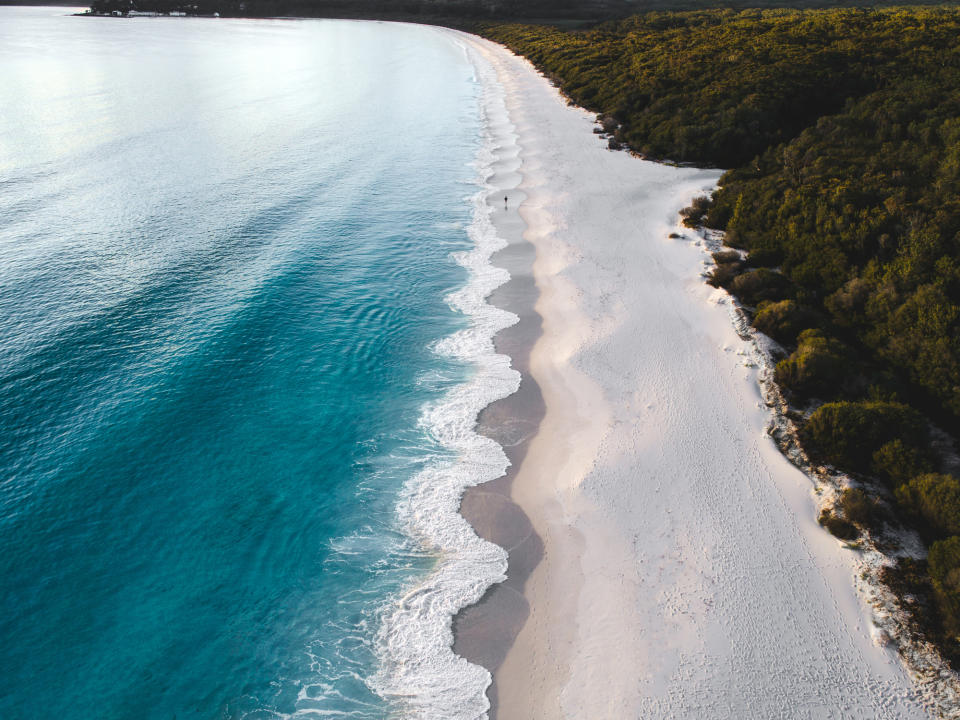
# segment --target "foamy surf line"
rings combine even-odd
[[[380,670],[369,680],[373,690],[396,705],[404,717],[476,720],[486,718],[490,703],[485,693],[492,680],[489,671],[454,654],[452,620],[460,610],[479,601],[489,586],[506,579],[507,553],[503,548],[480,538],[458,510],[465,489],[498,478],[506,472],[509,462],[500,444],[475,432],[478,414],[488,405],[517,391],[521,375],[511,367],[510,357],[495,352],[494,335],[519,321],[515,314],[489,305],[486,298],[509,279],[508,271],[492,266],[490,256],[507,245],[492,225],[488,200],[495,188],[490,184],[498,145],[488,122],[493,110],[504,112],[504,95],[493,68],[471,48],[462,46],[473,65],[481,90],[479,103],[483,140],[475,162],[480,190],[471,198],[473,213],[468,232],[473,248],[453,257],[468,273],[467,286],[445,298],[451,308],[469,317],[470,326],[436,343],[436,353],[472,364],[476,370],[470,379],[425,408],[419,422],[455,459],[439,460],[413,477],[404,487],[398,509],[398,524],[410,538],[438,557],[437,566],[423,582],[390,599],[381,610],[376,646]]]

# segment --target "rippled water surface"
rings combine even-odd
[[[424,407],[471,376],[470,364],[435,352],[436,343],[468,323],[444,299],[468,280],[450,253],[468,249],[480,130],[478,82],[463,50],[441,33],[424,27],[358,22],[77,18],[59,8],[0,8],[0,511],[0,718],[149,718],[388,717],[392,708],[367,683],[377,669],[377,617],[386,597],[428,575],[436,560],[405,536],[396,519],[401,486],[446,452],[420,422]]]

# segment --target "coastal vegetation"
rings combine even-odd
[[[509,19],[543,22],[556,26],[579,27],[614,18],[623,18],[638,10],[636,0],[92,0],[91,13],[101,15],[123,15],[147,13],[234,17],[305,17],[409,20],[456,26],[470,26],[477,21],[496,19],[499,23]],[[725,7],[818,7],[890,5],[889,0],[724,0]],[[705,6],[703,0],[643,0],[644,10],[690,10]]]
[[[960,8],[910,8],[653,12],[573,32],[547,26],[504,24],[484,26],[480,32],[530,59],[576,103],[598,113],[611,147],[625,147],[650,159],[729,168],[712,197],[697,199],[683,214],[684,224],[722,230],[728,249],[715,253],[710,282],[735,294],[755,325],[783,348],[775,378],[794,407],[803,445],[814,462],[839,468],[859,481],[820,522],[843,539],[897,524],[916,528],[930,549],[927,562],[904,559],[886,577],[905,597],[932,599],[926,603],[908,603],[919,631],[936,640],[953,661],[960,659],[960,480],[949,472],[949,457],[932,442],[944,430],[955,439],[960,425],[960,92]]]
[[[92,0],[91,13],[104,15],[146,12],[165,14],[176,13],[191,15],[250,17],[299,17],[356,18],[409,20],[454,25],[461,25],[482,19],[499,18],[538,18],[560,23],[592,21],[629,14],[634,9],[629,0],[522,0],[508,2],[504,0]]]

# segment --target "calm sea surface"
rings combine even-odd
[[[422,416],[477,372],[462,354],[437,352],[437,342],[470,325],[447,296],[469,283],[469,272],[452,256],[472,248],[478,153],[482,150],[481,85],[463,49],[439,31],[415,26],[355,22],[76,18],[59,8],[0,8],[0,717],[7,719],[393,717],[407,712],[374,678],[385,674],[383,607],[434,572],[438,555],[408,533],[397,512],[413,478],[455,457]]]

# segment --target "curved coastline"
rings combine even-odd
[[[536,434],[545,409],[539,386],[530,374],[530,352],[541,332],[541,318],[534,307],[539,295],[533,276],[535,248],[524,236],[527,225],[523,217],[526,194],[522,188],[522,152],[516,128],[504,103],[504,93],[494,68],[469,38],[458,33],[453,36],[470,58],[484,87],[484,121],[492,139],[492,173],[487,182],[492,188],[485,201],[494,227],[506,245],[491,257],[492,264],[508,271],[510,278],[487,298],[489,304],[515,314],[519,321],[494,335],[495,350],[510,357],[521,378],[518,391],[491,404],[479,414],[477,432],[501,444],[511,464],[501,478],[465,490],[459,511],[481,537],[508,550],[506,581],[492,585],[479,602],[462,610],[454,620],[454,653],[495,673],[529,615],[529,605],[523,593],[527,578],[541,560],[544,546],[524,510],[511,499],[512,485],[532,437]],[[497,686],[494,681],[487,690],[491,719],[497,716]]]
[[[434,351],[474,367],[471,377],[424,410],[420,422],[450,455],[432,462],[405,485],[398,508],[398,521],[404,533],[437,559],[434,569],[421,583],[389,601],[380,612],[376,648],[381,670],[369,681],[377,693],[398,705],[406,716],[471,720],[486,717],[490,704],[486,694],[492,678],[489,669],[454,650],[453,618],[505,581],[508,564],[507,550],[475,530],[459,511],[466,492],[504,477],[510,465],[510,432],[505,439],[499,423],[495,432],[484,432],[483,416],[489,408],[516,393],[522,381],[512,359],[493,339],[522,320],[516,313],[488,300],[511,280],[510,272],[490,259],[510,245],[502,236],[502,224],[494,221],[504,163],[502,138],[497,132],[497,113],[503,102],[497,84],[491,81],[488,67],[470,56],[470,49],[453,38],[470,60],[479,83],[482,143],[474,163],[479,191],[472,196],[473,214],[467,232],[474,245],[469,250],[454,254],[454,260],[468,271],[467,285],[445,298],[449,306],[469,317],[469,326],[436,343]]]
[[[815,500],[807,478],[789,463],[766,434],[771,412],[762,398],[756,349],[729,323],[729,299],[702,283],[700,269],[710,262],[704,242],[689,243],[689,231],[677,227],[677,213],[695,194],[714,188],[720,172],[665,167],[604,150],[591,135],[593,116],[566,103],[526,61],[488,41],[466,36],[498,69],[523,152],[526,236],[537,248],[535,270],[544,332],[531,351],[530,370],[542,389],[546,413],[509,490],[547,547],[524,588],[530,614],[494,678],[501,718],[612,717],[736,717],[747,711],[774,714],[802,707],[822,717],[920,718],[927,714],[894,651],[878,646],[870,611],[850,580],[857,562],[816,524]],[[639,243],[649,251],[638,266],[630,249]]]

